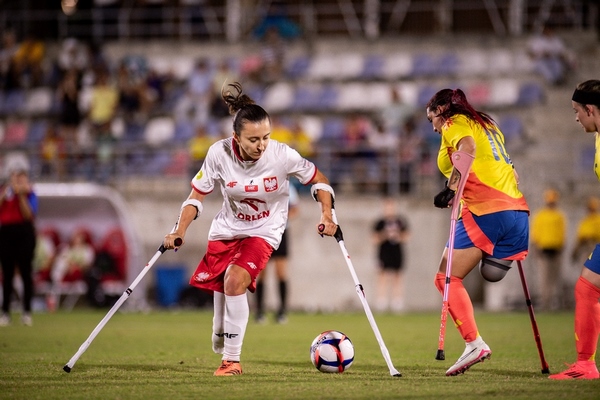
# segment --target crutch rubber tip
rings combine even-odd
[[[542,374],[548,374],[550,373],[549,368],[545,368],[541,370]]]
[[[398,374],[394,374],[393,377],[402,377],[402,374],[400,373],[396,373]]]
[[[71,371],[71,368],[67,365],[66,364],[63,368],[64,371],[68,373],[72,372]]]
[[[438,349],[436,356],[436,360],[445,360],[445,354],[444,350],[442,350]]]

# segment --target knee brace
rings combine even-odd
[[[497,282],[504,278],[504,277],[511,268],[512,260],[504,260],[491,257],[484,255],[481,261],[479,268],[481,274],[483,278],[490,282]]]

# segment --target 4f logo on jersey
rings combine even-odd
[[[251,180],[248,184],[244,186],[245,193],[246,192],[258,192],[258,185],[253,184],[253,180]]]
[[[278,188],[278,184],[277,177],[269,177],[263,179],[264,187],[266,192],[272,192],[277,190]]]
[[[232,188],[236,186],[237,185],[237,181],[231,181],[226,184],[227,187]]]

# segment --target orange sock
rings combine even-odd
[[[465,342],[472,342],[478,337],[478,331],[474,316],[473,306],[467,291],[462,283],[462,279],[455,277],[451,277],[449,290],[448,305],[450,314],[456,326]],[[445,285],[445,275],[441,273],[436,273],[435,285],[443,296]]]
[[[600,303],[598,302],[600,297],[600,289],[596,287],[583,277],[580,277],[575,286],[575,297],[576,301],[575,312],[575,330],[576,348],[578,355],[578,361],[594,361],[597,347],[598,338],[600,334]]]

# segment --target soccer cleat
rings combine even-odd
[[[27,314],[23,314],[21,318],[21,322],[24,326],[28,326],[29,327],[33,326],[33,322],[32,318],[30,314],[26,313]]]
[[[560,373],[549,376],[549,379],[556,380],[584,379],[598,379],[600,376],[599,372],[594,361],[578,361],[573,364],[566,370]]]
[[[0,327],[5,327],[10,325],[11,321],[10,317],[9,315],[5,313],[0,316]]]
[[[241,364],[237,361],[231,361],[223,360],[219,368],[214,372],[214,376],[223,376],[242,375],[242,369]]]
[[[490,358],[492,353],[488,345],[480,338],[470,343],[467,343],[465,351],[454,365],[446,371],[446,376],[455,376],[463,373],[469,369],[473,365]]]

